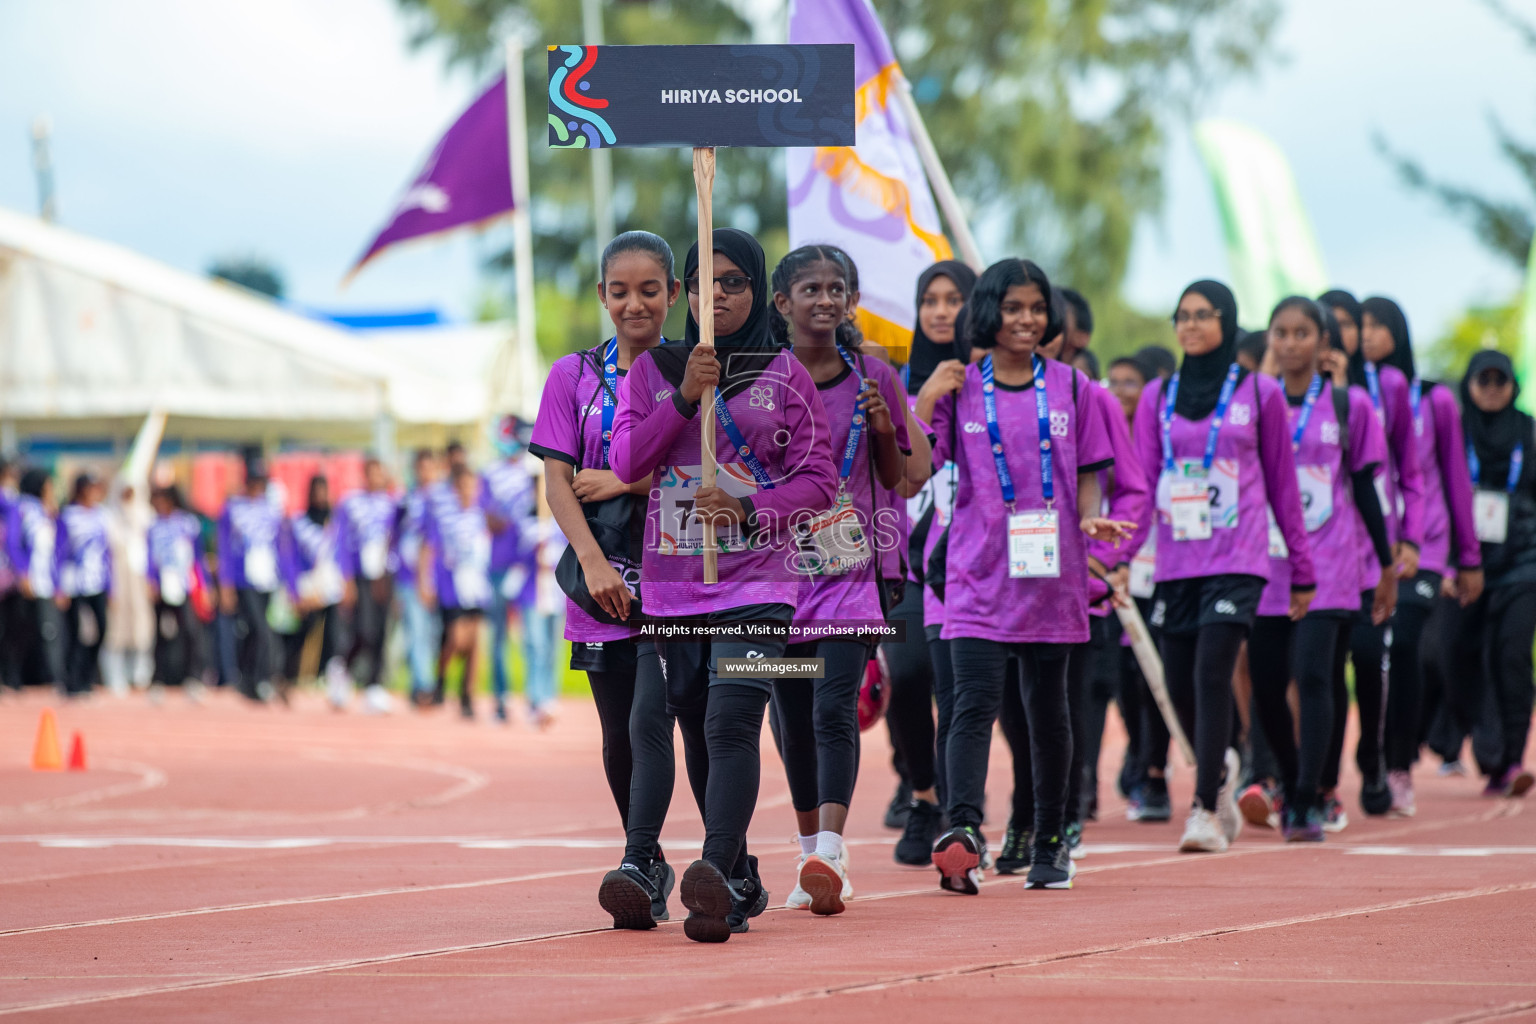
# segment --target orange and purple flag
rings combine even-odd
[[[383,250],[399,242],[439,234],[458,228],[477,225],[510,212],[514,207],[511,181],[505,73],[502,74],[473,102],[441,138],[410,185],[404,191],[389,220],[356,263],[349,275],[354,274]]]
[[[790,12],[790,43],[854,43],[857,146],[788,150],[788,219],[791,246],[828,242],[845,250],[861,269],[859,323],[866,337],[886,347],[899,362],[906,359],[915,320],[915,292],[918,276],[929,264],[952,256],[904,108],[895,100],[895,90],[907,88],[888,37],[868,0],[796,0]]]

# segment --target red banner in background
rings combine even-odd
[[[286,514],[296,514],[305,508],[310,478],[318,473],[328,477],[332,507],[337,506],[345,495],[362,488],[364,456],[359,452],[329,453],[291,452],[278,455],[268,460],[271,481],[269,485],[280,494]],[[211,517],[218,517],[228,496],[243,487],[243,463],[238,455],[231,453],[209,453],[195,456],[192,460],[188,500],[196,510]]]

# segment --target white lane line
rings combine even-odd
[[[10,808],[0,808],[0,820],[64,809],[164,787],[168,777],[160,769],[137,762],[108,759],[102,759],[96,763],[101,769],[138,775],[138,779],[71,795],[36,801]]]
[[[312,904],[330,903],[389,896],[483,888],[609,871],[611,864],[603,866],[452,883],[403,887],[395,887],[349,893],[281,899],[134,915],[103,919],[0,930],[0,938],[105,926]]]

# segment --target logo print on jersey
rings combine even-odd
[[[1325,444],[1338,446],[1340,442],[1340,425],[1336,422],[1325,422],[1320,425],[1320,432],[1321,440]]]
[[[1049,415],[1050,435],[1057,437],[1067,437],[1070,419],[1067,411],[1051,411]]]
[[[660,391],[656,395],[656,402],[665,402],[673,393],[671,389],[665,389]]]
[[[986,429],[982,423],[973,422],[966,422],[963,429],[967,433],[981,433]]]
[[[667,663],[666,659],[658,654],[657,658],[662,676],[665,681],[668,678],[667,673]]]
[[[1434,587],[1426,580],[1421,579],[1415,583],[1415,592],[1422,598],[1429,600],[1434,598]]]
[[[1161,627],[1164,623],[1166,610],[1166,602],[1160,600],[1154,603],[1150,624]]]
[[[1231,600],[1223,599],[1217,601],[1214,606],[1214,610],[1219,614],[1228,616],[1237,614],[1237,608]]]
[[[1229,422],[1235,426],[1246,426],[1251,422],[1252,408],[1249,404],[1233,404],[1230,409]]]
[[[773,398],[773,390],[771,385],[755,386],[749,387],[749,407],[760,408],[770,411],[775,409]]]

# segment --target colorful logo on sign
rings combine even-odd
[[[551,148],[600,148],[604,145],[613,146],[617,141],[613,129],[596,111],[609,107],[609,100],[590,96],[591,83],[584,80],[597,61],[598,51],[596,47],[565,45],[557,48],[568,54],[563,67],[556,69],[549,82],[549,97],[552,105],[567,116],[563,117],[551,111],[547,118],[559,141]]]

